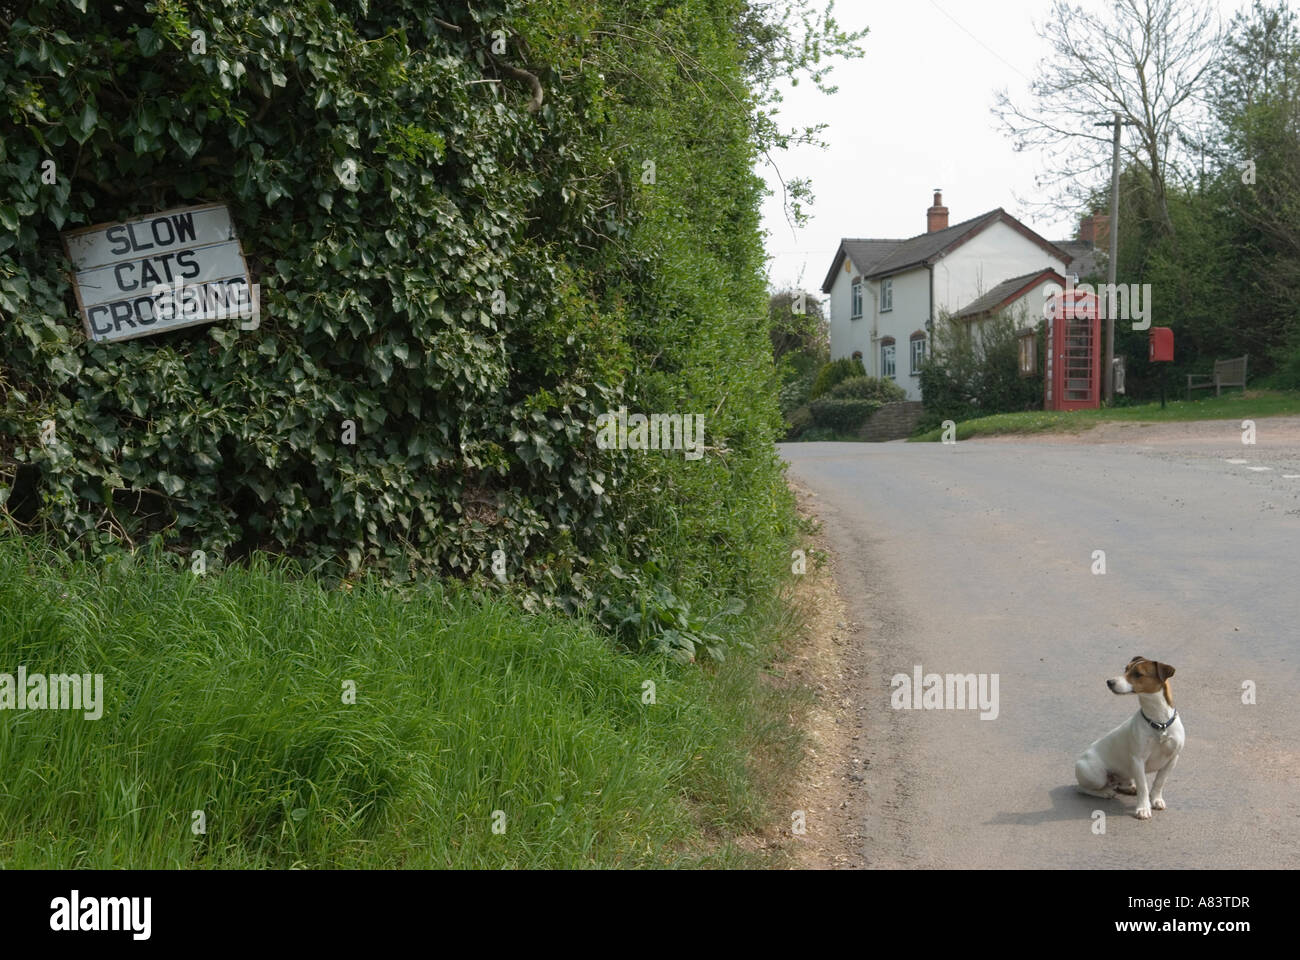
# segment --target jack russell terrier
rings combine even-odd
[[[1075,770],[1079,791],[1092,796],[1112,798],[1118,793],[1137,794],[1136,818],[1149,819],[1153,811],[1167,808],[1162,793],[1164,783],[1175,765],[1184,743],[1184,728],[1175,709],[1168,681],[1176,672],[1172,666],[1136,656],[1129,663],[1121,676],[1105,681],[1111,691],[1117,695],[1137,693],[1141,709],[1133,717],[1091,745],[1077,760]],[[1153,772],[1155,777],[1148,793],[1147,774]]]

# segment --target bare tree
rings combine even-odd
[[[1055,193],[1048,207],[1073,210],[1096,195],[1098,186],[1109,176],[1111,128],[1095,126],[1117,114],[1135,133],[1123,138],[1125,159],[1142,167],[1151,183],[1153,207],[1160,227],[1172,233],[1165,189],[1184,125],[1193,119],[1221,31],[1208,0],[1113,0],[1107,13],[1095,13],[1059,0],[1054,1],[1050,19],[1039,29],[1053,52],[1031,84],[1032,106],[1015,104],[1004,89],[998,93],[993,111],[1016,142],[1016,149],[1037,148],[1046,152],[1050,169],[1037,180]]]

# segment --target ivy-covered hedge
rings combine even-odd
[[[490,576],[493,550],[501,550],[509,578],[536,584],[544,595],[581,595],[599,556],[650,557],[672,530],[680,568],[723,594],[776,574],[790,512],[771,442],[781,427],[761,314],[764,298],[752,103],[744,93],[745,49],[733,29],[743,5],[721,0],[667,15],[655,3],[493,0],[466,7],[413,0],[289,3],[260,0],[160,0],[112,5],[63,0],[21,0],[0,6],[0,291],[0,505],[16,523],[52,530],[94,552],[160,533],[179,553],[202,549],[212,564],[264,548],[378,568],[397,578],[427,570]],[[227,321],[115,344],[88,343],[78,321],[60,231],[208,200],[229,204],[261,299],[261,325],[249,331]],[[648,411],[704,413],[710,453],[701,463],[597,449],[595,416],[638,401]],[[715,555],[730,543],[741,555],[720,566]],[[727,86],[697,97],[701,82]]]
[[[117,8],[38,1],[12,24],[0,61],[7,112],[0,155],[0,259],[4,400],[0,418],[8,509],[91,541],[167,528],[218,559],[232,549],[317,547],[362,562],[429,563],[464,571],[486,567],[485,543],[522,557],[535,537],[564,526],[579,542],[599,539],[604,473],[588,441],[588,422],[618,399],[608,385],[619,381],[617,322],[593,304],[585,278],[560,252],[591,238],[608,217],[586,203],[566,202],[567,184],[596,170],[601,189],[620,201],[619,175],[573,128],[601,109],[583,86],[555,95],[536,116],[512,79],[493,94],[494,59],[479,41],[508,19],[508,4],[481,4],[453,31],[398,5],[200,2]],[[261,295],[263,319],[253,332],[225,323],[115,345],[86,343],[75,317],[58,230],[207,199],[230,203]],[[54,160],[55,183],[42,183],[44,161]],[[54,442],[40,443],[45,421],[54,423]],[[492,310],[495,290],[504,291],[505,311]],[[355,424],[355,444],[344,443],[347,420]]]

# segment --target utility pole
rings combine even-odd
[[[1122,125],[1133,125],[1121,120],[1120,114],[1115,112],[1112,120],[1097,123],[1093,126],[1113,126],[1112,182],[1111,187],[1109,225],[1108,289],[1113,291],[1116,282],[1119,208],[1118,199],[1120,160],[1120,133]],[[1104,398],[1107,403],[1113,402],[1114,390],[1114,319],[1107,308],[1105,343],[1105,356],[1103,370],[1103,388]],[[1116,300],[1112,296],[1107,298],[1108,305]]]

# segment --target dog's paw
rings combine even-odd
[[[1114,789],[1096,790],[1080,786],[1078,791],[1086,795],[1107,799],[1112,799],[1116,795]]]
[[[1158,811],[1166,809],[1166,802],[1161,798],[1152,798],[1151,805],[1152,809]]]
[[[1152,811],[1150,806],[1140,806],[1135,809],[1135,816],[1139,819],[1145,820],[1152,818]]]
[[[1127,795],[1136,795],[1137,791],[1136,784],[1130,781],[1128,784],[1122,784],[1115,787],[1116,792]]]

